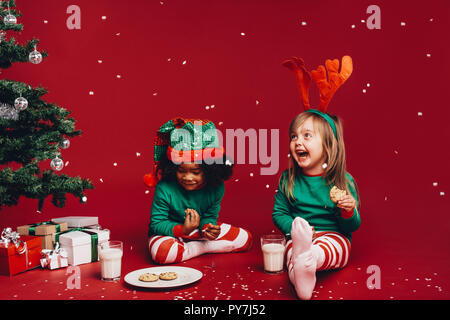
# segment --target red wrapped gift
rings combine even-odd
[[[40,266],[41,253],[42,247],[42,238],[38,236],[20,236],[15,232],[11,232],[11,228],[5,228],[2,233],[2,240],[0,243],[0,274],[5,275],[14,275]]]

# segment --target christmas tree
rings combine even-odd
[[[84,192],[87,189],[93,189],[93,185],[89,180],[58,173],[64,166],[61,150],[66,148],[71,144],[69,139],[82,134],[81,130],[75,130],[75,120],[69,116],[71,112],[52,103],[45,102],[42,98],[47,92],[44,88],[40,87],[33,88],[25,83],[1,79],[0,84],[0,207],[17,205],[20,196],[38,200],[38,210],[42,209],[45,200],[48,196],[52,196],[52,203],[57,207],[64,207],[67,193],[71,193],[83,203],[86,199]],[[0,70],[11,67],[14,62],[30,62],[36,64],[41,62],[47,56],[46,52],[41,53],[37,51],[38,39],[29,40],[25,45],[18,44],[14,38],[6,39],[9,33],[23,31],[23,26],[17,23],[17,18],[22,15],[16,9],[14,0],[0,1],[0,15],[2,19],[0,23]],[[51,159],[50,169],[41,171],[40,165],[43,161]]]

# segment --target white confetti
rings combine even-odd
[[[102,20],[106,20],[107,17],[106,16],[102,16]]]
[[[250,177],[253,177],[253,173],[250,173]]]
[[[433,182],[433,186],[435,187],[439,185],[438,184],[437,182]]]
[[[401,22],[400,24],[401,26],[405,26],[407,24],[405,22]]]
[[[121,75],[119,74],[115,76],[119,79],[121,78]]]
[[[208,110],[209,110],[210,107],[209,106],[205,106],[205,109]]]
[[[100,178],[99,181],[103,183],[104,182],[102,178]]]
[[[215,107],[215,105],[211,105],[211,107],[209,108],[214,109]]]
[[[139,157],[141,156],[141,153],[137,152],[136,151],[136,156]]]
[[[116,33],[116,36],[120,36],[120,33]]]
[[[351,27],[353,30],[356,26],[353,24],[352,26],[351,24]]]
[[[426,54],[427,57],[431,57],[431,54],[429,53]]]
[[[440,192],[440,195],[443,196],[446,194],[444,192]]]
[[[150,192],[151,191],[147,190],[146,189],[145,194],[149,194]]]
[[[365,23],[365,20],[363,19],[362,18],[361,23]]]
[[[367,83],[366,86],[369,87],[370,87],[370,83]]]
[[[85,196],[83,196],[82,199],[83,202],[87,202],[87,197]]]
[[[184,65],[186,65],[187,61],[185,60],[181,63]]]
[[[306,26],[307,24],[307,22],[306,21],[302,21],[301,24],[302,26]]]
[[[69,165],[69,161],[66,161],[65,166],[67,167]]]
[[[266,188],[269,188],[270,187],[268,183],[266,186]]]
[[[219,121],[219,125],[222,126],[223,124],[222,120],[220,123]]]
[[[424,114],[422,112],[418,112],[418,116],[422,116]]]
[[[93,91],[89,91],[89,95],[94,95],[94,92]]]
[[[114,162],[113,165],[116,166],[118,165],[117,162]]]
[[[240,36],[245,36],[245,33],[243,32],[239,33],[242,35]]]
[[[256,105],[259,105],[259,101],[257,99],[256,101]]]
[[[363,89],[362,92],[365,93],[366,93],[366,89]]]
[[[102,60],[98,60],[98,62],[100,65],[103,61]]]
[[[44,24],[47,24],[49,22],[46,20],[44,20]]]

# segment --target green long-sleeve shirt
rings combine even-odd
[[[155,188],[151,212],[148,236],[156,235],[181,236],[179,233],[179,225],[183,225],[185,220],[185,211],[187,208],[196,210],[200,217],[199,229],[201,230],[205,224],[210,223],[216,225],[221,203],[225,190],[223,181],[218,187],[206,186],[200,189],[191,191],[186,190],[175,181],[160,181]],[[174,235],[174,228],[178,226],[175,230]]]
[[[282,191],[282,186],[283,178],[287,176],[287,171],[284,171],[276,193],[273,211],[273,221],[276,227],[284,234],[290,234],[292,223],[295,217],[300,217],[308,221],[309,224],[314,227],[316,231],[336,231],[346,236],[351,242],[351,234],[359,228],[361,222],[358,207],[358,203],[353,213],[347,213],[337,207],[337,205],[331,201],[329,194],[331,188],[322,176],[308,176],[301,174],[295,178],[294,189],[295,202],[291,204],[285,195]],[[350,179],[349,188],[352,195],[358,202],[357,193],[354,182],[351,176],[347,174],[348,181]]]

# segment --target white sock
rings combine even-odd
[[[308,300],[311,298],[316,282],[316,272],[317,260],[311,249],[312,243],[312,235],[313,235],[311,227],[307,221],[299,217],[298,217],[293,220],[291,231],[292,243],[292,266],[290,272],[290,278],[294,285],[299,299]]]

